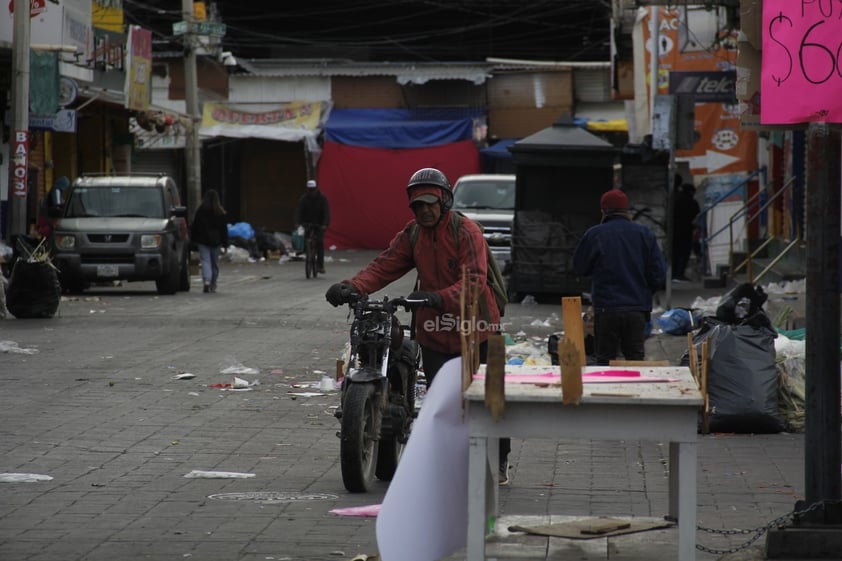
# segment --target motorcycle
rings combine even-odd
[[[347,491],[354,493],[370,491],[375,478],[389,482],[395,473],[403,448],[409,437],[413,421],[417,415],[415,408],[417,373],[421,359],[420,348],[414,339],[412,328],[401,324],[396,314],[402,306],[407,312],[427,303],[423,300],[384,297],[381,301],[354,293],[348,303],[353,318],[350,331],[350,352],[347,372],[342,381],[340,405],[335,415],[342,425],[336,435],[340,438],[340,454],[342,479]]]

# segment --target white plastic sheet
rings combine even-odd
[[[468,428],[462,417],[461,359],[452,359],[441,368],[429,390],[395,474],[385,496],[376,523],[376,533],[379,552],[383,561],[435,561],[447,556],[466,545],[467,520],[468,450],[469,445]]]

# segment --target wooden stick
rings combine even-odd
[[[581,297],[562,297],[562,323],[564,327],[564,337],[570,339],[579,351],[581,359],[580,366],[585,366],[586,362],[586,357],[584,341],[584,328],[582,316],[582,312]]]
[[[463,327],[463,325],[458,326],[460,341],[460,346],[462,361],[462,385],[463,393],[466,388],[466,380],[470,380],[473,375],[471,368],[471,361],[469,335]],[[468,292],[466,267],[463,264],[462,271],[462,284],[460,292],[460,318],[466,317]]]
[[[479,341],[475,329],[478,314],[479,296],[479,284],[475,281],[469,281],[471,301],[470,314],[468,318],[468,328],[470,332],[470,347],[472,352],[471,359],[471,371],[472,375],[477,372],[480,363],[479,352]],[[467,385],[463,387],[466,389]]]
[[[498,421],[504,416],[505,406],[505,338],[498,334],[489,335],[486,366],[485,387],[485,405],[490,411],[493,421]]]
[[[558,352],[561,376],[562,401],[565,406],[571,404],[576,405],[580,403],[583,391],[582,370],[580,357],[580,353],[574,342],[565,337],[559,341],[558,348]]]
[[[699,368],[697,351],[693,342],[692,332],[687,334],[688,347],[689,367],[692,375],[698,387],[701,388],[701,383],[698,369]]]
[[[626,366],[643,367],[647,366],[658,367],[663,367],[670,366],[669,360],[630,360],[614,359],[609,361],[609,366]]]
[[[702,426],[702,434],[709,434],[709,397],[707,387],[707,381],[709,361],[708,362],[709,344],[709,340],[703,340],[701,348],[701,392],[703,396],[704,404]]]

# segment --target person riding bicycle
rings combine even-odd
[[[352,293],[372,294],[416,268],[418,276],[417,290],[408,295],[407,299],[426,299],[430,305],[416,310],[415,324],[416,338],[421,348],[426,384],[430,385],[439,369],[449,360],[461,356],[460,321],[460,295],[462,291],[462,270],[464,264],[471,282],[479,283],[479,314],[474,329],[480,345],[480,361],[485,362],[488,336],[499,331],[500,315],[492,288],[487,282],[487,257],[482,229],[470,219],[463,217],[458,232],[459,240],[455,239],[450,216],[453,197],[451,185],[444,173],[434,168],[422,168],[412,175],[406,188],[410,207],[415,216],[391,241],[389,247],[352,278],[332,285],[326,293],[326,300],[335,307],[347,303]],[[500,445],[500,476],[503,483],[507,482],[509,442],[506,438]],[[414,241],[409,237],[414,230],[417,236]]]
[[[306,186],[306,193],[299,198],[295,213],[295,221],[297,225],[306,227],[310,225],[316,225],[315,233],[317,240],[317,249],[318,271],[321,275],[325,273],[324,264],[324,233],[330,222],[330,209],[328,199],[319,189],[315,180],[308,180]]]

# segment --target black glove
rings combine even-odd
[[[443,299],[437,292],[414,291],[407,296],[407,300],[426,300],[431,307],[438,309],[443,309]]]
[[[353,291],[353,286],[347,283],[335,283],[327,291],[325,295],[327,301],[335,307],[344,304],[348,302]]]

